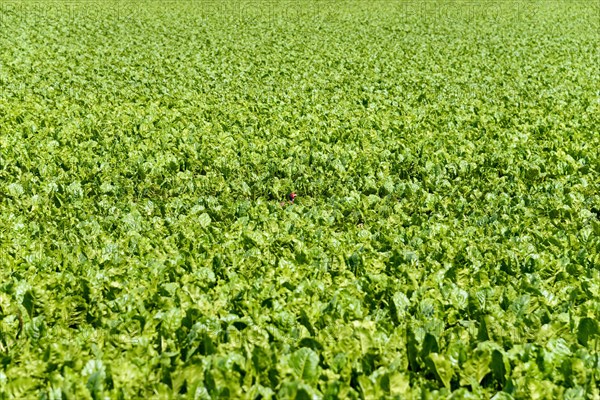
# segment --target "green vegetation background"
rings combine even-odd
[[[598,399],[600,288],[600,59],[599,54],[600,2],[404,2],[400,1],[208,2],[183,0],[167,2],[1,1],[0,11],[0,399],[207,398],[391,398]],[[292,189],[299,194],[294,204],[279,204]]]

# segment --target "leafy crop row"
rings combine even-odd
[[[0,398],[86,399],[113,398],[462,398],[598,398],[600,374],[600,96],[598,4],[591,2],[366,2],[182,2],[0,2]],[[282,202],[291,190],[299,194],[294,202]]]

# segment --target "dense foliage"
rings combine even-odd
[[[424,2],[380,1],[211,3],[185,0],[174,2],[1,2],[0,13],[0,398],[88,399],[119,398],[297,398],[489,398],[500,399],[599,398],[600,234],[600,132],[599,11],[597,2]],[[293,203],[284,199],[291,190],[299,194]]]

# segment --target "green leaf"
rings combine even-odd
[[[211,224],[211,220],[210,216],[206,213],[203,213],[198,216],[198,222],[200,226],[205,228],[209,226]]]
[[[431,363],[433,364],[431,368],[438,378],[443,384],[447,389],[450,389],[450,381],[454,375],[454,371],[451,362],[442,354],[436,353],[432,353],[428,356]]]
[[[503,353],[496,349],[492,351],[490,366],[491,371],[494,377],[502,387],[505,384],[509,376],[510,366],[509,362],[505,358]]]
[[[318,376],[318,370],[319,358],[318,354],[309,348],[301,348],[292,354],[290,364],[297,376],[302,379],[308,382],[311,382],[316,380]]]
[[[34,312],[35,302],[35,298],[33,293],[31,290],[27,290],[23,296],[23,303],[22,301],[23,306],[26,310],[30,318],[32,318],[35,316]]]
[[[491,372],[490,365],[492,357],[489,351],[483,350],[476,350],[461,368],[460,375],[460,384],[463,385],[478,386],[486,375]]]
[[[587,346],[589,339],[596,335],[598,335],[599,331],[598,326],[598,322],[592,318],[586,317],[580,320],[577,331],[577,339],[579,343],[583,346]]]
[[[423,360],[431,353],[438,353],[439,351],[439,347],[437,339],[435,336],[429,333],[426,333],[423,340],[422,349],[420,355]]]
[[[392,373],[389,377],[389,389],[390,395],[395,396],[405,396],[410,390],[410,379],[405,374],[399,373]]]

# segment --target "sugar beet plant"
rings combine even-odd
[[[0,2],[0,399],[131,399],[135,398],[364,399],[394,398],[599,399],[600,374],[600,140],[599,11],[597,2],[288,2],[214,3],[185,0],[173,2]]]

